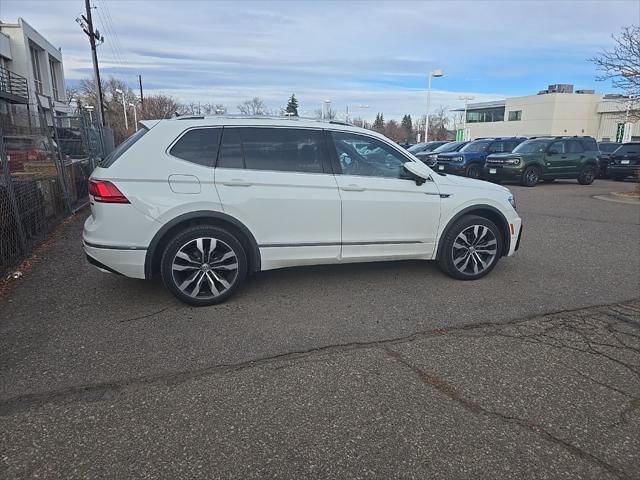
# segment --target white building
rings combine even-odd
[[[504,100],[490,102],[472,103],[467,106],[466,126],[460,126],[458,134],[460,138],[466,130],[466,138],[473,139],[481,137],[510,136],[539,136],[588,135],[600,140],[621,141],[640,140],[640,123],[627,123],[624,129],[626,108],[628,101],[628,97],[602,95],[590,90],[577,90],[574,94],[572,85],[550,85],[548,89],[534,95],[508,98]]]
[[[37,113],[37,95],[44,109],[49,109],[50,103],[57,114],[64,115],[68,110],[65,93],[65,82],[61,51],[41,35],[23,19],[19,18],[17,23],[6,23],[0,20],[0,113],[8,113],[9,109],[15,109],[17,105],[26,105],[33,114]]]

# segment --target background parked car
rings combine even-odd
[[[610,163],[608,167],[608,171],[611,178],[617,181],[621,181],[628,177],[640,178],[640,142],[630,142],[622,145],[611,155]]]
[[[444,144],[449,143],[446,141],[430,141],[432,142],[420,143],[414,145],[407,150],[414,155],[421,152],[430,152],[434,150]]]
[[[523,137],[498,137],[476,140],[469,143],[456,152],[438,154],[437,165],[437,171],[466,176],[472,178],[480,178],[487,156],[494,153],[510,152],[518,145],[527,139]]]
[[[599,168],[599,178],[608,178],[608,166],[611,160],[611,154],[620,147],[623,143],[609,142],[599,142],[598,145],[600,151]]]
[[[535,186],[541,179],[548,182],[561,178],[577,179],[580,184],[587,185],[593,183],[599,168],[598,161],[600,153],[596,141],[591,137],[547,137],[531,139],[518,145],[511,153],[493,154],[487,157],[484,173],[485,178],[493,181],[514,180],[525,186]]]
[[[440,153],[457,152],[467,144],[470,142],[466,141],[455,141],[453,142],[449,142],[442,145],[430,152],[420,152],[414,155],[428,166],[433,167],[436,165],[438,156]]]

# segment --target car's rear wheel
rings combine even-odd
[[[477,179],[480,175],[480,168],[478,164],[473,163],[469,165],[468,165],[465,171],[465,176],[471,178]]]
[[[247,275],[247,257],[241,243],[233,234],[222,228],[213,226],[194,226],[179,233],[166,245],[161,262],[161,275],[164,283],[168,290],[183,302],[196,306],[205,306],[219,303],[227,299],[240,287]]]
[[[483,217],[469,215],[461,218],[447,232],[442,240],[442,245],[438,261],[441,269],[451,277],[463,280],[475,280],[488,274],[496,265],[501,255],[502,247],[502,238],[498,227],[491,221]]]
[[[577,179],[581,185],[588,185],[592,184],[596,177],[596,170],[595,166],[591,165],[587,165],[581,170]]]
[[[524,171],[522,175],[521,184],[524,186],[531,187],[535,186],[539,182],[541,174],[539,166],[532,165],[532,166],[527,167]]]

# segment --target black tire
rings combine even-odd
[[[522,175],[521,181],[521,185],[529,187],[535,187],[540,180],[541,174],[541,170],[537,165],[532,165],[527,167],[524,171]]]
[[[466,167],[465,172],[465,176],[471,178],[477,179],[480,178],[481,170],[478,164],[474,163],[472,163]]]
[[[593,165],[586,165],[580,172],[577,179],[580,185],[589,185],[593,183],[595,179],[597,174],[596,167]]]
[[[501,257],[503,242],[500,230],[493,222],[483,217],[472,215],[466,215],[461,218],[449,229],[441,240],[441,246],[438,261],[441,270],[451,277],[462,280],[476,280],[488,274],[495,266]],[[485,234],[483,238],[489,239],[485,244],[495,240],[495,253],[490,259],[483,253],[478,255],[480,259],[487,262],[483,269],[477,273],[474,272],[474,261],[476,266],[481,265],[467,248],[467,257],[464,257],[464,249],[456,248],[458,238],[471,228],[472,235],[474,226],[486,227],[491,233],[491,238]],[[477,242],[474,248],[485,248],[488,252],[493,245],[484,246],[482,240]],[[470,261],[463,263],[468,256]],[[458,267],[467,267],[462,269]]]
[[[553,178],[545,178],[542,180],[546,183],[552,183],[557,179]]]
[[[195,306],[206,306],[221,303],[235,293],[246,278],[248,269],[247,255],[240,241],[231,233],[221,227],[201,225],[192,227],[179,232],[168,242],[161,259],[161,277],[167,289],[177,298],[183,302]],[[182,288],[189,279],[193,280]],[[176,257],[180,251],[182,256]]]

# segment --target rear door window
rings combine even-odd
[[[173,156],[189,162],[204,166],[212,167],[215,163],[217,156],[222,132],[222,128],[198,128],[189,130],[181,136],[171,149],[169,153]]]
[[[322,130],[295,128],[225,127],[224,132],[222,146],[218,164],[218,168],[243,168],[251,170],[283,171],[305,173],[324,173],[327,156]]]
[[[578,140],[571,140],[567,142],[567,153],[583,153],[584,149],[582,143]]]
[[[563,141],[558,141],[554,142],[550,145],[548,150],[550,154],[564,154],[566,150],[565,149],[565,142]]]

